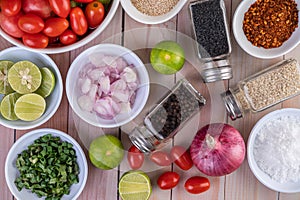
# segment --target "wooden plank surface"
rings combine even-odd
[[[207,99],[207,105],[204,106],[199,114],[193,117],[164,150],[169,151],[173,145],[181,145],[188,148],[194,136],[199,128],[209,123],[216,122],[223,122],[231,124],[239,130],[246,142],[253,127],[258,120],[266,114],[277,109],[290,107],[295,108],[300,108],[300,100],[299,96],[259,113],[249,113],[242,119],[232,121],[227,117],[224,106],[219,94],[228,88],[236,85],[238,81],[260,70],[285,58],[294,57],[300,61],[300,50],[299,46],[287,55],[273,59],[257,59],[247,54],[240,48],[231,31],[232,53],[230,60],[233,67],[234,77],[229,81],[221,81],[216,83],[204,84],[201,79],[200,74],[202,64],[197,57],[195,49],[192,44],[194,42],[190,17],[188,8],[189,0],[179,14],[167,22],[156,25],[146,25],[135,21],[128,16],[120,6],[108,27],[94,40],[82,47],[69,52],[50,55],[59,67],[64,81],[69,67],[73,60],[84,50],[99,43],[112,43],[124,46],[134,51],[144,63],[149,73],[151,90],[148,101],[143,111],[136,119],[120,128],[112,129],[103,129],[91,126],[80,119],[80,117],[74,114],[68,103],[65,92],[60,107],[54,116],[48,122],[37,128],[46,127],[58,129],[68,133],[78,141],[84,150],[88,159],[88,148],[91,141],[102,134],[112,134],[120,138],[126,151],[131,145],[128,135],[135,126],[141,123],[144,115],[157,103],[158,99],[179,80],[184,77]],[[238,170],[229,175],[221,177],[208,177],[211,183],[211,190],[199,195],[191,195],[184,190],[184,183],[187,178],[197,175],[205,176],[194,167],[187,171],[183,171],[175,165],[160,167],[152,163],[146,155],[146,160],[141,169],[147,173],[151,178],[153,189],[151,200],[230,200],[300,200],[300,193],[291,194],[279,193],[269,189],[259,182],[251,172],[246,159]],[[88,160],[89,170],[88,181],[82,193],[78,199],[105,200],[120,200],[118,193],[118,182],[123,173],[130,170],[126,157],[127,152],[120,166],[112,170],[105,171],[95,168]],[[173,40],[182,45],[186,53],[186,62],[183,69],[175,75],[161,75],[152,69],[149,59],[149,54],[152,47],[161,40]],[[0,200],[14,199],[5,182],[4,165],[7,153],[15,141],[28,131],[11,130],[0,125],[0,134],[2,138],[0,142]],[[165,171],[174,171],[180,174],[181,180],[178,186],[172,190],[161,191],[156,184],[157,178]],[[227,16],[231,26],[231,22],[235,9],[242,0],[225,0]],[[0,36],[0,50],[13,46]]]

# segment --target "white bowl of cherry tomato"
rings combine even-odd
[[[66,52],[81,47],[95,38],[105,29],[112,19],[119,5],[119,0],[9,0],[1,2],[0,23],[0,35],[13,44],[20,47],[33,51],[51,54]]]

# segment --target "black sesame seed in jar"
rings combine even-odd
[[[223,0],[204,0],[198,1],[194,3],[190,4],[190,9],[194,31],[196,40],[198,44],[199,57],[204,58],[212,58],[222,56],[230,53],[230,46],[228,38],[228,33],[226,21],[225,16],[225,8],[221,6],[221,2],[224,3]]]

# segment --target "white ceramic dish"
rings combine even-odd
[[[243,0],[239,5],[236,10],[233,19],[232,23],[234,36],[237,42],[242,49],[250,55],[258,58],[269,59],[281,56],[288,53],[289,52],[295,48],[300,42],[300,18],[298,21],[298,26],[289,39],[283,43],[283,45],[277,48],[266,49],[261,47],[257,47],[253,45],[250,41],[248,41],[242,29],[243,25],[244,16],[245,12],[247,12],[249,8],[256,0]],[[297,4],[297,6],[299,13],[298,15],[300,16],[300,0],[295,0]]]
[[[7,120],[0,115],[0,124],[6,127],[14,129],[22,130],[31,129],[41,125],[50,119],[55,113],[60,105],[63,93],[63,83],[61,75],[59,69],[55,63],[48,55],[23,49],[18,47],[11,47],[0,52],[0,60],[10,60],[14,62],[25,60],[28,60],[34,63],[39,67],[48,67],[54,73],[56,81],[55,87],[52,93],[46,99],[46,109],[43,115],[38,119],[34,121],[28,122],[20,120],[12,121]],[[2,99],[3,95],[0,95],[0,99]]]
[[[85,184],[87,180],[88,170],[87,161],[84,153],[80,146],[72,137],[65,133],[58,130],[45,128],[46,129],[37,129],[29,132],[24,135],[16,141],[9,151],[6,159],[5,166],[5,176],[6,182],[11,192],[15,197],[15,198],[20,200],[23,199],[38,199],[37,195],[29,191],[30,190],[23,189],[19,192],[14,183],[15,179],[18,177],[19,173],[15,163],[16,161],[17,155],[27,148],[31,144],[37,139],[42,136],[50,133],[51,135],[60,137],[62,141],[66,141],[73,144],[73,148],[76,152],[77,158],[77,162],[80,170],[79,177],[79,183],[71,185],[70,194],[62,196],[62,200],[76,199],[80,194],[84,188]]]
[[[88,49],[82,52],[72,63],[67,74],[66,83],[66,91],[68,100],[72,108],[77,115],[82,119],[88,123],[95,126],[105,128],[109,128],[118,127],[123,125],[127,123],[133,119],[141,112],[147,101],[150,89],[149,82],[149,76],[147,71],[143,63],[140,59],[135,53],[128,49],[124,47],[118,45],[112,44],[99,44]],[[86,65],[89,61],[88,56],[93,53],[101,53],[105,55],[117,56],[122,57],[129,65],[133,64],[136,69],[139,81],[139,85],[136,94],[136,98],[131,111],[128,113],[118,114],[114,119],[110,120],[104,119],[98,116],[94,113],[87,112],[81,109],[78,104],[78,98],[81,92],[78,88],[78,77],[82,67]]]
[[[279,183],[273,179],[259,168],[254,158],[253,151],[254,142],[257,135],[261,128],[267,123],[272,120],[277,119],[284,116],[299,117],[300,115],[300,109],[287,108],[285,109],[277,110],[270,113],[266,115],[258,121],[254,127],[253,128],[248,139],[247,146],[247,155],[248,163],[252,172],[260,182],[271,189],[275,191],[287,193],[291,193],[300,192],[300,181],[296,182]]]
[[[179,1],[171,11],[163,15],[157,16],[151,16],[144,14],[138,10],[137,9],[132,3],[131,0],[120,0],[123,8],[130,17],[139,22],[145,24],[159,24],[167,21],[174,17],[177,13],[178,14],[187,1],[188,0],[179,0]]]
[[[57,47],[48,47],[43,49],[39,49],[31,48],[27,46],[24,45],[21,40],[12,37],[6,33],[0,28],[0,35],[4,38],[11,43],[15,45],[23,48],[29,50],[42,53],[50,54],[54,54],[66,52],[73,50],[82,46],[86,44],[96,38],[110,23],[115,14],[119,4],[119,0],[113,0],[109,11],[107,15],[103,21],[98,27],[85,37],[73,44],[65,46]]]

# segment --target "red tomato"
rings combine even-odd
[[[76,42],[78,38],[77,36],[72,30],[68,29],[64,31],[59,37],[60,42],[65,45],[67,45],[72,44]]]
[[[84,35],[87,31],[88,26],[86,18],[81,8],[79,7],[74,7],[76,8],[72,8],[70,14],[70,22],[72,30],[78,35]]]
[[[36,48],[43,48],[47,47],[49,40],[49,38],[48,37],[41,33],[31,34],[25,33],[22,38],[23,44],[29,47]]]
[[[189,151],[187,151],[184,147],[180,146],[174,146],[171,151],[171,155],[172,159],[175,163],[178,166],[182,169],[184,170],[188,170],[193,166],[193,162],[190,155]]]
[[[167,166],[171,164],[172,162],[170,157],[167,153],[160,151],[156,151],[152,153],[150,157],[151,161],[152,161],[158,165],[161,166]]]
[[[210,187],[210,183],[208,179],[204,177],[196,176],[189,178],[185,183],[184,188],[185,186],[186,191],[193,194],[198,194],[207,191]]]
[[[69,15],[71,9],[71,5],[70,0],[49,0],[50,6],[54,13],[60,17],[65,18]]]
[[[161,175],[160,176],[157,181],[158,186],[163,190],[166,190],[174,188],[179,182],[180,178],[179,174],[178,174],[175,172],[166,172]]]
[[[88,24],[90,28],[95,28],[100,25],[104,18],[105,14],[105,9],[102,3],[97,1],[93,1],[86,6],[85,10],[85,14]]]
[[[129,164],[131,168],[135,170],[140,168],[142,165],[144,161],[144,154],[137,148],[133,145],[129,148],[127,158]]]
[[[44,26],[45,26],[44,22],[42,18],[34,14],[29,13],[20,17],[18,21],[18,25],[20,29],[27,33],[33,33],[31,34],[37,33],[43,30]]]
[[[25,13],[32,13],[37,15],[43,18],[44,19],[50,17],[51,11],[52,11],[48,0],[22,0],[22,8]]]
[[[22,4],[21,0],[2,0],[1,3],[1,11],[4,15],[8,16],[12,16],[18,14],[20,12],[22,5]]]
[[[59,18],[55,17],[57,18],[50,18],[46,20],[45,25],[43,32],[46,35],[50,37],[55,37],[60,35],[69,27],[69,23],[67,19],[63,18]]]
[[[12,16],[9,17],[4,15],[0,12],[0,25],[3,30],[8,34],[13,37],[17,38],[21,38],[22,37],[24,33],[18,26],[18,22],[19,18],[23,15],[21,12],[19,14]]]

